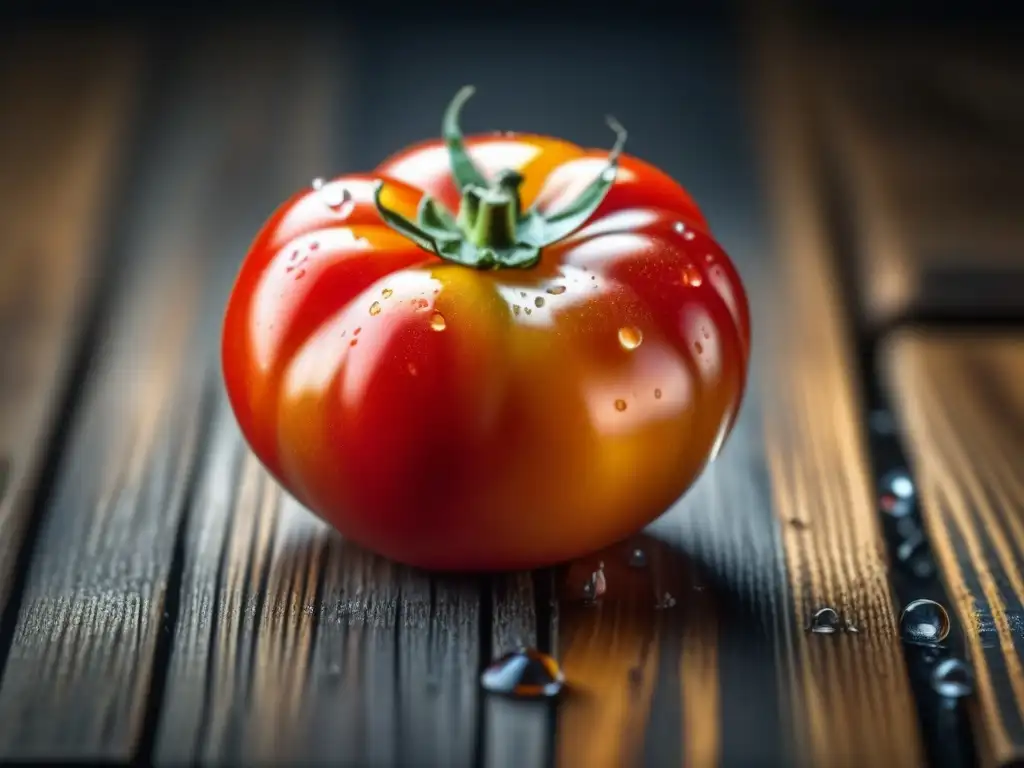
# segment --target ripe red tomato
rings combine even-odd
[[[750,339],[748,304],[739,276],[689,195],[665,173],[637,158],[619,154],[625,131],[611,155],[545,136],[500,134],[462,138],[456,123],[466,89],[446,112],[443,140],[421,143],[390,158],[369,175],[345,176],[300,192],[273,214],[250,248],[228,303],[221,356],[229,398],[246,440],[269,470],[292,494],[358,544],[407,564],[450,571],[539,567],[586,554],[629,535],[661,514],[689,487],[729,433],[744,389]]]

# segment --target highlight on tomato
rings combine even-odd
[[[745,386],[750,343],[748,302],[739,276],[688,192],[658,168],[622,152],[627,132],[609,117],[617,141],[609,154],[543,135],[499,133],[462,137],[458,116],[472,89],[460,90],[444,115],[441,139],[413,145],[388,159],[372,172],[316,182],[284,203],[262,227],[242,265],[227,306],[222,342],[222,366],[230,403],[249,446],[282,486],[349,539],[375,552],[413,566],[457,572],[545,567],[607,547],[653,521],[685,492],[720,448],[732,428]]]

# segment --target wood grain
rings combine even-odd
[[[978,688],[972,703],[975,728],[982,738],[986,765],[1006,765],[1024,760],[1024,539],[1024,484],[1021,480],[1023,466],[1024,404],[1020,383],[1024,370],[1024,333],[1000,334],[906,331],[887,342],[884,357],[889,380],[907,440],[922,503],[922,515],[944,579],[965,633]]]
[[[799,624],[786,651],[787,690],[797,725],[795,737],[811,763],[918,765],[922,759],[919,731],[894,617],[886,557],[870,479],[851,333],[844,323],[843,302],[811,153],[800,75],[784,37],[763,54],[765,151],[777,234],[776,314],[766,323],[771,364],[766,380],[767,396],[772,405],[766,421],[766,451],[777,513],[781,522],[792,603]],[[859,632],[818,635],[805,632],[812,613],[825,606],[835,608],[843,622],[851,622]]]
[[[282,492],[245,447],[226,403],[221,401],[209,450],[205,452],[187,542],[182,613],[177,628],[156,761],[175,765],[185,761],[368,765],[414,764],[459,766],[471,764],[475,743],[479,586],[474,582],[446,583],[394,564],[349,545]]]
[[[259,35],[229,39],[215,33],[180,46],[172,74],[160,87],[145,155],[132,179],[130,202],[119,218],[117,269],[105,289],[107,306],[90,375],[83,381],[63,458],[39,534],[0,691],[0,755],[6,758],[65,757],[126,760],[150,737],[151,718],[160,702],[167,631],[176,614],[177,588],[171,579],[180,556],[179,530],[190,503],[193,470],[210,420],[214,333],[221,297],[214,289],[233,268],[216,254],[243,246],[268,201],[260,198],[260,185],[277,166],[267,159],[283,132],[277,114],[300,114],[300,93],[283,73],[295,75],[297,43],[267,52]]]
[[[552,748],[551,725],[554,721],[553,705],[547,702],[517,702],[494,696],[484,698],[484,764],[490,768],[546,765]],[[551,573],[545,571],[535,575],[523,572],[495,577],[491,585],[492,614],[490,647],[492,656],[496,658],[521,646],[537,647],[539,643],[536,611],[537,599],[535,581],[550,580]]]
[[[0,268],[0,605],[6,604],[10,582],[61,403],[95,286],[100,257],[101,223],[109,213],[110,194],[119,169],[115,149],[127,134],[144,60],[137,40],[128,32],[85,38],[64,31],[36,31],[19,36],[0,56],[0,184],[0,227],[4,240]]]

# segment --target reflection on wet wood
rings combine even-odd
[[[0,65],[0,228],[4,242],[0,256],[0,605],[6,603],[8,589],[47,449],[78,344],[88,304],[96,286],[103,223],[119,166],[116,150],[132,118],[142,59],[139,42],[128,33],[83,39],[68,31],[27,34],[3,50],[0,61],[17,61],[17,74]]]
[[[983,738],[987,763],[1002,765],[1024,760],[1024,575],[1021,564],[1024,560],[1024,457],[1024,397],[1021,382],[1024,372],[1024,335],[904,332],[888,343],[885,358],[899,417],[904,426],[929,537],[967,639],[977,685],[973,703],[976,726]]]

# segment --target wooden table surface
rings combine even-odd
[[[914,37],[921,50],[895,57],[875,38],[802,23],[695,24],[683,29],[648,20],[607,24],[506,25],[497,33],[463,22],[458,55],[436,51],[437,25],[295,18],[243,24],[19,26],[0,35],[0,760],[85,759],[119,762],[481,766],[1011,765],[1024,760],[1024,331],[1024,184],[1020,51]],[[439,110],[467,77],[479,87],[466,130],[531,129],[598,146],[608,142],[602,116],[611,111],[629,125],[632,152],[663,167],[693,192],[750,289],[755,341],[749,390],[733,437],[696,486],[647,531],[607,551],[553,570],[468,579],[434,575],[393,564],[345,542],[278,489],[244,445],[223,394],[217,351],[224,300],[250,239],[274,206],[315,177],[371,168],[395,148],[438,133]],[[483,665],[522,642],[555,654],[570,684],[557,704],[491,698],[478,687]],[[898,620],[903,606],[922,597],[947,606],[953,630],[933,648],[903,643]],[[930,676],[947,657],[972,666],[974,693],[960,701],[939,695]],[[885,482],[900,471],[914,494],[905,518],[886,514]],[[891,92],[903,72],[910,91],[933,89],[930,120]],[[596,606],[583,602],[583,584],[603,561],[608,591]],[[831,606],[846,631],[808,633],[813,613]],[[522,67],[491,54],[519,40]],[[635,547],[646,551],[647,568],[628,566]],[[943,67],[920,66],[939,49]]]

